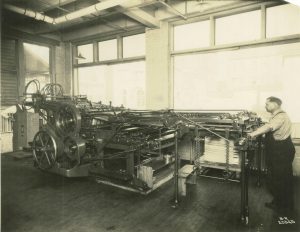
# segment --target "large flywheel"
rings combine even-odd
[[[33,155],[36,162],[36,163],[40,169],[44,170],[49,169],[54,166],[57,157],[59,153],[60,147],[57,141],[49,130],[40,130],[35,136],[33,140]]]
[[[62,104],[58,109],[55,115],[55,122],[57,130],[60,135],[67,135],[72,136],[79,132],[81,125],[81,116],[79,111],[74,105],[70,104]]]

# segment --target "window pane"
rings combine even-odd
[[[26,71],[32,71],[30,72],[37,71],[49,71],[49,47],[41,46],[33,44],[25,43],[24,42],[25,61],[25,65]]]
[[[84,63],[93,62],[93,44],[85,44],[87,45],[83,45],[77,46],[77,57],[75,58],[79,58],[81,57],[84,59],[78,59],[78,62],[79,64]]]
[[[261,10],[256,10],[258,11],[253,11],[229,16],[216,19],[216,40],[215,38],[216,45],[236,43],[239,42],[250,41],[260,39],[261,35]]]
[[[37,79],[40,83],[40,89],[41,87],[42,89],[45,84],[50,83],[50,70],[49,65],[50,55],[50,51],[49,47],[36,45],[34,44],[24,43],[25,68],[25,85],[32,80]],[[28,93],[37,91],[36,90],[33,84],[30,86],[34,89],[28,89]]]
[[[78,68],[78,82],[79,94],[81,95],[85,95],[93,102],[97,102],[101,101],[102,103],[107,104],[109,103],[109,88],[108,83],[109,85],[109,80],[107,76],[107,67],[108,66],[104,65],[102,66],[98,66],[86,67]]]
[[[174,57],[174,105],[176,109],[245,109],[257,112],[266,119],[270,115],[266,113],[264,107],[265,99],[270,96],[279,96],[283,101],[283,108],[288,112],[290,117],[293,122],[300,122],[300,101],[295,100],[300,98],[299,85],[300,87],[300,43],[295,43],[291,44],[278,45],[263,47],[205,54],[201,54],[178,56]]]
[[[118,106],[122,105],[127,108],[138,109],[145,109],[145,64],[144,60],[139,62],[136,62],[112,65],[103,65],[90,67],[78,68],[78,82],[79,94],[87,95],[88,99],[94,102],[101,102],[107,105],[111,101],[114,106]]]
[[[145,33],[141,34],[125,37],[123,39],[123,57],[125,58],[139,56],[144,56],[145,54]]]
[[[174,27],[174,50],[180,50],[197,48],[206,47],[210,45],[210,23],[207,19],[207,21],[204,21],[177,26]]]
[[[283,5],[267,8],[267,26],[266,24],[267,36],[268,38],[273,37],[279,36],[283,36],[295,34],[300,34],[300,7],[290,4],[287,4]]]
[[[117,59],[117,39],[112,39],[114,40],[109,40],[100,42],[98,43],[99,49],[99,61],[103,61],[108,60]]]
[[[145,64],[144,60],[139,62],[135,62],[115,65],[111,66],[112,84],[113,88],[112,95],[112,102],[117,105],[123,104],[126,108],[141,109],[145,109],[145,98],[146,100],[145,92],[146,84],[145,75]]]

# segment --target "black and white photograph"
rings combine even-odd
[[[0,59],[1,69],[0,122],[1,206],[0,231],[5,232],[300,232],[300,0],[0,0],[1,22]]]

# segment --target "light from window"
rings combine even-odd
[[[101,102],[107,105],[111,101],[114,106],[120,106],[122,105],[127,108],[136,109],[145,109],[145,98],[146,100],[145,91],[145,61],[138,61],[140,62],[135,62],[111,65],[101,65],[90,67],[84,67],[78,68],[78,82],[79,94],[83,95],[87,95],[88,99],[94,102]]]
[[[145,56],[145,34],[143,33],[144,34],[139,34],[131,36],[123,37],[123,58],[135,57],[140,56]]]
[[[117,39],[113,39],[111,40],[103,41],[98,43],[99,49],[99,61],[103,61],[117,59]]]
[[[109,103],[109,84],[108,86],[109,81],[106,72],[107,74],[107,67],[106,65],[102,65],[100,66],[84,67],[78,68],[78,82],[79,94],[81,95],[85,95],[93,102],[100,102],[107,104]]]
[[[50,83],[50,70],[49,65],[50,55],[50,51],[49,47],[32,44],[26,43],[24,43],[25,69],[25,85],[32,80],[37,79],[40,83],[40,88],[42,88],[45,84]],[[36,91],[34,85],[30,85],[34,89],[28,89],[28,93],[32,93]]]
[[[174,49],[175,51],[188,49],[192,49],[197,48],[206,47],[210,45],[210,22],[211,21],[208,20],[204,21],[193,23],[177,26],[174,27]]]
[[[261,36],[261,11],[259,10],[238,14],[233,15],[219,18],[216,19],[216,23],[215,27],[216,33],[215,41],[216,45],[229,44],[248,41],[258,40]]]
[[[278,45],[245,49],[232,51],[224,51],[215,53],[178,56],[174,56],[174,107],[178,109],[242,109],[251,110],[257,112],[266,119],[268,115],[264,109],[265,99],[270,96],[275,96],[280,97],[283,101],[283,108],[288,112],[292,122],[300,122],[300,102],[295,99],[300,99],[299,85],[300,87],[300,43],[292,43],[290,44]]]
[[[123,105],[127,108],[138,109],[145,109],[145,101],[146,97],[145,92],[146,85],[145,74],[145,61],[140,61],[138,62],[134,62],[121,64],[111,65],[111,79],[113,88],[112,95],[112,102],[117,105]]]
[[[267,38],[297,34],[300,34],[300,7],[290,4],[287,4],[283,5],[267,8],[266,30],[266,34]]]

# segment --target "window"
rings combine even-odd
[[[37,79],[40,83],[40,88],[41,88],[46,84],[51,82],[50,77],[50,69],[49,65],[50,55],[50,51],[49,47],[36,45],[34,44],[24,43],[25,68],[25,85],[32,80]],[[28,93],[37,91],[35,89],[28,89]]]
[[[127,108],[140,109],[145,109],[145,61],[138,61],[140,62],[135,62],[111,65],[101,65],[90,67],[86,67],[78,68],[78,82],[79,94],[87,95],[88,99],[97,102],[101,101],[102,103],[107,104],[111,101],[114,106],[118,106],[122,105]]]
[[[19,95],[23,95],[23,88],[21,92],[22,93],[18,93],[18,80],[17,65],[18,65],[16,52],[16,46],[17,42],[15,40],[6,38],[2,38],[1,41],[1,79],[0,77],[1,89],[1,110],[5,108],[4,107],[8,106],[15,105],[17,101]]]
[[[107,67],[108,66],[104,65],[103,66],[99,66],[85,67],[78,68],[78,82],[79,94],[81,95],[85,95],[93,102],[98,102],[100,101],[106,104],[108,104],[110,99],[109,90],[109,80],[107,77]]]
[[[256,10],[258,11],[253,11],[229,16],[216,19],[216,37],[215,39],[216,45],[228,44],[255,40],[260,39],[261,35],[261,10]]]
[[[210,45],[210,22],[211,21],[208,20],[204,21],[193,23],[177,26],[174,27],[174,49],[175,51],[180,50],[197,48],[206,47]]]
[[[146,84],[145,75],[145,64],[144,60],[139,62],[135,62],[119,64],[111,66],[112,95],[112,102],[117,105],[123,105],[128,108],[139,109],[145,109],[145,98],[146,100],[145,92]]]
[[[175,109],[243,109],[252,110],[258,113],[265,118],[269,115],[265,113],[264,105],[265,99],[270,96],[279,96],[284,102],[283,107],[289,114],[293,122],[300,122],[300,117],[299,112],[300,106],[300,102],[295,100],[300,98],[299,88],[300,84],[300,43],[294,43],[292,44],[277,45],[232,51],[224,51],[215,53],[178,56],[174,56],[174,105]]]
[[[87,45],[83,45],[77,46],[77,57],[75,57],[78,61],[79,64],[84,63],[94,62],[93,61],[93,44],[85,44]]]
[[[113,39],[111,40],[103,41],[98,43],[99,49],[99,61],[103,61],[117,59],[117,39]]]
[[[267,38],[297,34],[300,34],[300,7],[290,4],[286,4],[284,5],[283,5],[267,8],[266,30]]]
[[[123,37],[123,58],[135,57],[140,56],[145,56],[145,34],[143,33],[144,34],[139,34],[131,36]]]

